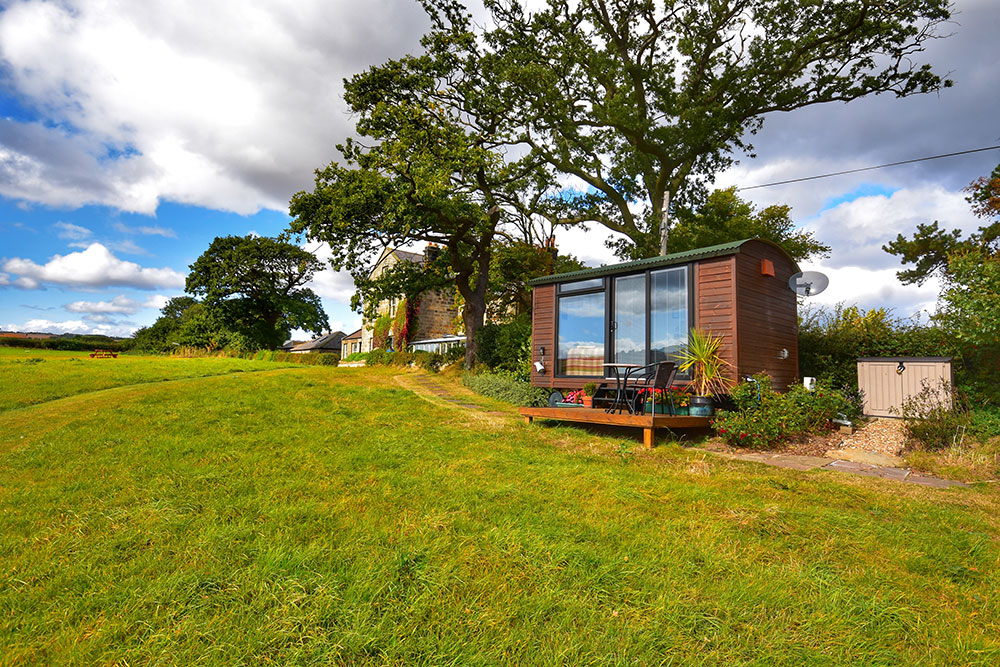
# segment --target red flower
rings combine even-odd
[[[741,439],[747,437],[747,434],[745,433],[741,433],[740,436]]]

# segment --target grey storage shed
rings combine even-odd
[[[945,357],[887,357],[883,358],[863,358],[858,360],[858,387],[864,394],[864,414],[868,416],[887,417],[901,417],[904,402],[920,393],[926,385],[937,393],[938,400],[951,408],[951,393],[946,389],[952,387],[952,359]]]

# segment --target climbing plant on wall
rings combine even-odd
[[[389,335],[392,324],[392,317],[388,314],[384,314],[377,318],[373,325],[372,331],[373,339],[372,341],[373,349],[386,349]]]
[[[418,324],[419,300],[404,299],[399,305],[392,323],[392,329],[394,345],[397,350],[404,350],[412,340],[418,328]]]

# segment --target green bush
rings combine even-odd
[[[63,351],[86,351],[91,352],[95,349],[108,349],[116,351],[123,351],[131,348],[131,340],[128,339],[121,341],[102,336],[92,335],[86,336],[85,335],[43,339],[35,339],[11,337],[0,338],[0,346],[7,347],[15,347],[31,349],[43,349]]]
[[[769,376],[765,374],[754,375],[756,382],[742,382],[734,389],[731,397],[736,410],[719,412],[713,423],[714,430],[730,445],[761,449],[770,448],[786,438],[830,430],[832,425],[830,420],[840,414],[853,418],[859,414],[855,405],[841,392],[833,389],[826,383],[819,383],[814,391],[807,391],[803,385],[796,385],[783,395],[773,390]]]
[[[487,323],[476,333],[477,353],[477,360],[489,368],[518,371],[529,367],[531,354],[531,314],[521,314],[508,323],[500,324]]]
[[[393,353],[385,349],[379,348],[369,352],[366,361],[366,365],[371,366],[389,365],[392,361]]]
[[[455,345],[448,349],[444,354],[444,359],[445,363],[450,364],[464,360],[466,349],[465,345]]]
[[[365,352],[354,352],[343,358],[341,361],[347,362],[351,362],[362,361],[367,359],[369,353]]]
[[[444,357],[440,354],[422,350],[414,352],[415,362],[419,367],[429,372],[438,372],[444,361]]]
[[[530,383],[516,378],[513,374],[505,372],[487,372],[485,373],[465,373],[462,379],[463,385],[482,395],[487,396],[519,406],[530,407],[539,407],[547,405],[548,390],[544,388],[532,387]]]
[[[338,354],[334,353],[321,353],[319,361],[320,365],[329,366],[337,366],[340,358]]]
[[[932,450],[944,449],[956,443],[963,434],[974,423],[971,418],[967,401],[962,393],[949,386],[933,387],[925,382],[920,392],[904,401],[902,408],[902,416],[905,421],[908,436],[922,448]],[[951,409],[941,401],[941,392],[950,394],[952,403]]]
[[[804,310],[799,322],[799,359],[801,375],[817,377],[835,387],[857,387],[857,359],[864,357],[907,356],[958,356],[962,352],[955,344],[954,338],[940,327],[921,324],[918,320],[896,318],[886,309],[862,310],[858,308],[839,305],[831,309]]]
[[[416,358],[414,353],[406,350],[392,352],[391,365],[401,367],[408,367],[415,363]]]
[[[978,407],[970,411],[970,421],[969,430],[976,438],[987,440],[1000,436],[1000,408],[991,406],[989,407]]]

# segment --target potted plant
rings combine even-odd
[[[692,329],[687,343],[676,356],[680,360],[679,370],[686,372],[690,370],[692,374],[692,380],[689,386],[696,394],[690,397],[689,414],[693,416],[711,416],[713,412],[713,395],[725,393],[730,388],[731,382],[725,372],[731,365],[720,356],[719,351],[722,341],[721,337],[715,336],[708,332],[697,329]]]
[[[651,413],[664,414],[669,412],[669,407],[668,396],[665,390],[661,389],[648,388],[640,390],[640,395],[642,395],[645,402],[645,413]]]
[[[583,393],[581,399],[582,404],[586,408],[593,408],[593,399],[596,394],[598,388],[596,383],[592,382],[588,382],[584,386],[582,390]]]
[[[685,416],[689,414],[689,408],[691,396],[689,392],[684,388],[678,388],[674,389],[671,389],[671,397],[674,408],[674,415]]]
[[[565,396],[565,401],[557,403],[557,407],[581,407],[583,403],[583,390],[569,391]]]

